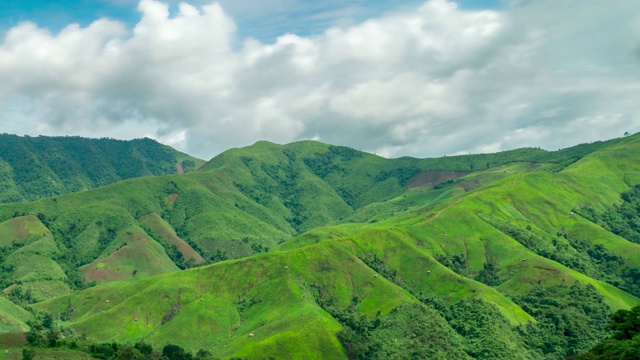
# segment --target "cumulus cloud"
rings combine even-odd
[[[174,14],[166,3],[154,0],[139,1],[141,19],[131,30],[119,22],[101,18],[85,28],[73,24],[54,34],[27,21],[9,30],[0,44],[0,81],[1,131],[32,134],[73,134],[121,137],[151,136],[193,154],[207,158],[230,147],[244,146],[263,139],[281,143],[310,138],[392,156],[409,155],[424,157],[458,153],[495,151],[525,146],[540,146],[551,149],[620,135],[625,131],[640,131],[640,112],[635,104],[640,92],[639,59],[640,29],[640,5],[624,0],[600,2],[538,0],[534,2],[515,1],[505,10],[461,10],[453,1],[431,0],[412,10],[401,10],[348,27],[329,27],[323,34],[307,37],[284,33],[271,45],[251,38],[239,39],[237,25],[218,2],[196,7],[182,2]]]

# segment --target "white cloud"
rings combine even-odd
[[[310,37],[282,34],[274,44],[264,44],[254,39],[238,39],[236,23],[217,2],[197,7],[183,2],[172,16],[167,5],[155,0],[142,0],[138,5],[143,17],[131,31],[119,22],[101,19],[84,28],[72,24],[55,35],[29,22],[10,29],[0,44],[0,105],[5,106],[0,130],[21,133],[72,134],[121,137],[152,136],[204,158],[228,148],[247,145],[261,139],[282,142],[313,138],[392,156],[440,156],[444,154],[493,151],[524,146],[540,146],[552,149],[640,130],[640,112],[635,104],[639,94],[640,29],[639,4],[622,0],[586,4],[579,0],[516,2],[506,11],[472,11],[459,9],[453,1],[431,0],[410,11],[400,11],[344,28],[328,28],[323,34]]]

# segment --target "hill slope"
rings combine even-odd
[[[34,307],[68,315],[63,324],[98,341],[134,342],[143,339],[159,348],[169,341],[192,350],[206,348],[219,357],[392,358],[416,347],[413,357],[501,359],[561,358],[584,351],[607,335],[606,322],[611,311],[640,303],[640,245],[611,231],[606,224],[589,220],[616,211],[622,202],[620,195],[640,184],[640,166],[633,161],[640,155],[640,135],[581,146],[552,153],[533,148],[495,154],[425,159],[385,159],[346,148],[308,141],[283,146],[262,142],[247,148],[230,150],[211,160],[202,170],[184,175],[132,179],[81,194],[70,194],[31,203],[0,206],[0,229],[12,240],[1,242],[6,265],[17,256],[49,256],[52,271],[56,263],[66,278],[47,279],[40,273],[16,273],[26,280],[7,285],[10,294],[32,282],[46,289],[61,281],[69,286],[61,292],[41,292],[38,301],[60,295]],[[199,261],[194,253],[215,264],[179,272]],[[76,293],[86,280],[103,284]]]
[[[91,139],[76,137],[22,137],[6,134],[0,134],[0,203],[27,201],[67,193],[91,189],[134,177],[180,173],[194,170],[204,162],[148,139],[139,139],[128,141],[123,141],[112,139]]]
[[[317,303],[323,300],[330,301],[340,308],[355,306],[354,311],[371,316],[379,312],[386,314],[401,303],[416,304],[415,298],[384,278],[375,278],[375,272],[348,252],[331,244],[266,255],[213,265],[135,283],[114,283],[88,290],[82,293],[39,305],[52,311],[63,310],[71,302],[75,308],[69,325],[91,334],[98,341],[116,340],[122,342],[143,338],[149,343],[159,346],[169,341],[192,349],[205,348],[213,351],[217,356],[244,357],[344,358],[344,350],[334,335],[342,326]],[[460,339],[435,310],[426,307],[424,316],[430,323],[430,330],[441,334],[440,338],[425,339],[433,358],[447,358],[444,347],[464,358]],[[114,329],[120,327],[119,335],[114,338]]]
[[[524,149],[495,154],[452,157],[424,160],[408,158],[389,160],[347,148],[306,141],[283,146],[262,142],[247,148],[230,150],[211,160],[202,170],[184,175],[133,179],[87,192],[64,195],[31,203],[0,206],[0,221],[8,221],[19,216],[35,215],[51,233],[57,248],[45,261],[53,273],[65,275],[31,277],[33,282],[52,289],[38,292],[37,301],[82,287],[89,281],[121,280],[175,270],[175,266],[153,266],[149,260],[133,267],[134,252],[121,251],[116,261],[106,250],[123,243],[121,235],[130,226],[141,227],[151,239],[149,244],[163,245],[151,252],[165,258],[169,256],[178,267],[185,268],[197,264],[247,256],[267,250],[301,232],[333,222],[362,221],[412,207],[443,201],[461,191],[466,191],[509,175],[513,172],[540,169],[560,169],[567,164],[612,142],[589,144],[557,152],[548,152],[537,149]],[[460,182],[464,186],[435,189],[424,184],[425,178]],[[123,261],[130,264],[107,275],[107,263],[119,264]],[[469,170],[509,163],[509,172],[499,166],[473,172]],[[3,285],[7,287],[19,280],[8,276]],[[406,192],[403,199],[389,201]],[[44,286],[41,280],[54,284]],[[407,192],[409,184],[414,187]]]
[[[0,333],[12,333],[24,331],[28,329],[26,322],[32,320],[33,318],[32,314],[19,307],[3,297],[0,297]]]

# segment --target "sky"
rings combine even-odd
[[[262,139],[280,143],[311,139],[351,147],[389,157],[407,156],[424,157],[500,151],[528,146],[552,150],[640,131],[640,2],[624,0],[330,0],[316,1],[294,0],[186,0],[111,0],[41,1],[4,0],[0,10],[0,132],[34,136],[74,135],[125,139],[149,137],[206,160],[229,148],[247,146]]]

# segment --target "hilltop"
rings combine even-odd
[[[126,179],[143,176],[175,174],[192,171],[201,166],[204,162],[148,138],[125,141],[105,138],[101,139],[92,139],[77,137],[51,137],[43,136],[35,137],[0,134],[0,203],[8,203],[35,200],[56,195],[92,189]]]
[[[407,349],[416,348],[413,357],[502,359],[562,358],[585,350],[608,335],[606,325],[612,311],[640,304],[640,247],[634,222],[624,222],[620,214],[633,217],[632,208],[638,199],[640,135],[584,145],[553,152],[532,148],[499,153],[424,159],[387,159],[348,148],[307,141],[284,145],[261,142],[246,148],[229,150],[212,159],[199,170],[188,174],[132,179],[82,193],[62,195],[34,202],[0,206],[0,264],[9,276],[4,279],[5,293],[15,302],[58,315],[60,325],[99,342],[147,342],[158,348],[170,342],[194,351],[204,347],[218,357],[386,358],[407,355]],[[39,265],[28,269],[20,266],[26,262]],[[13,314],[14,322],[26,320]]]

